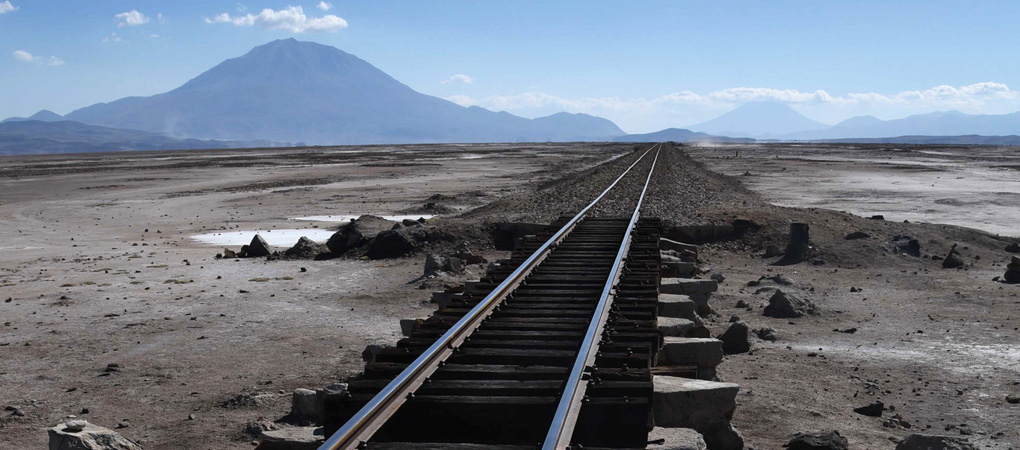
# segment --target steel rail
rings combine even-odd
[[[613,287],[617,284],[621,275],[625,258],[629,251],[635,226],[638,220],[642,204],[653,174],[662,144],[656,154],[621,244],[593,315],[593,319],[589,325],[577,357],[573,365],[559,402],[548,433],[542,446],[542,450],[561,450],[569,448],[574,429],[586,392],[589,379],[591,375],[589,369],[594,365],[598,350],[597,340],[603,335],[608,316],[608,312],[615,296]]]
[[[596,204],[604,198],[656,145],[647,150],[597,197],[562,227],[489,294],[459,320],[363,407],[336,432],[320,446],[317,450],[354,450],[365,444],[384,423],[438,367],[440,363],[449,357],[507,295],[512,292],[537,265],[548,256],[549,251],[562,241]]]

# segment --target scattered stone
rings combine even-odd
[[[871,417],[881,417],[883,412],[885,409],[884,403],[880,401],[877,401],[873,403],[865,406],[855,408],[853,411],[859,414]]]
[[[460,274],[464,272],[463,261],[458,257],[454,257],[446,256],[435,253],[429,253],[426,257],[424,268],[424,276],[436,275],[441,272],[456,274]]]
[[[723,274],[719,273],[715,273],[710,276],[710,278],[718,283],[720,283],[724,282],[726,278]]]
[[[1014,242],[1005,247],[1005,251],[1012,253],[1020,253],[1020,243]]]
[[[1010,404],[1020,404],[1020,395],[1016,395],[1012,394],[1006,396],[1006,402]]]
[[[422,225],[419,222],[411,219],[406,218],[401,221],[402,225],[406,227],[417,226]]]
[[[356,220],[352,220],[351,222],[343,226],[327,240],[326,246],[333,255],[341,255],[358,246],[363,237]]]
[[[845,236],[845,240],[852,240],[867,239],[871,237],[869,234],[861,231],[855,231],[850,233]]]
[[[272,251],[266,240],[256,233],[248,247],[246,254],[247,257],[266,257],[271,255]]]
[[[730,326],[719,338],[722,342],[722,348],[725,354],[734,354],[745,353],[750,350],[749,333],[749,329],[747,325],[742,322],[734,322]]]
[[[764,308],[763,313],[764,316],[776,318],[798,318],[807,314],[814,315],[818,313],[817,309],[813,303],[791,292],[786,292],[777,289],[773,295],[769,300],[769,304]]]
[[[920,245],[917,239],[908,235],[896,235],[892,240],[894,247],[893,249],[895,253],[904,253],[911,256],[920,257]]]
[[[79,432],[85,429],[89,422],[79,419],[73,419],[65,422],[64,426],[64,430],[71,432]]]
[[[116,426],[117,429],[120,429],[130,427],[130,423],[128,419],[123,419],[123,420],[119,422]]]
[[[741,320],[739,316],[735,315],[731,315],[730,319],[729,317],[729,322],[732,323],[738,322]]]
[[[306,237],[302,236],[293,247],[285,251],[284,255],[288,258],[303,259],[312,259],[319,255],[328,251],[328,247],[319,244]]]
[[[186,420],[191,421],[193,421],[197,419],[197,416],[194,414],[189,414]]]
[[[756,330],[756,335],[761,339],[765,341],[777,341],[776,331],[772,328],[768,327],[764,327]]]
[[[768,245],[765,249],[763,256],[765,258],[772,258],[778,256],[780,253],[780,248],[774,245]]]
[[[869,219],[874,220],[885,220],[884,215],[874,215],[869,218]]]
[[[264,417],[258,417],[260,418],[249,420],[246,424],[245,429],[245,433],[254,436],[261,436],[264,431],[275,430],[279,428],[275,423]]]
[[[841,333],[849,334],[853,334],[857,332],[857,328],[853,327],[849,328],[843,329],[834,329],[833,331]]]
[[[840,435],[838,431],[832,430],[809,433],[796,433],[791,441],[785,445],[785,448],[792,450],[848,450],[848,442],[846,438]]]
[[[965,263],[962,256],[957,249],[957,245],[954,244],[948,254],[945,258],[942,263],[942,268],[957,268],[961,267],[965,265]]]
[[[747,302],[746,301],[741,299],[742,300],[738,300],[735,305],[736,308],[747,308],[748,306]]]
[[[236,258],[237,256],[236,252],[232,250],[228,249],[224,249],[222,256],[224,258]]]
[[[141,446],[129,440],[112,430],[92,424],[82,420],[73,420],[66,423],[60,424],[48,430],[50,450],[142,450]],[[67,426],[73,422],[71,427]],[[84,422],[84,424],[77,423]]]
[[[652,450],[707,450],[708,448],[703,436],[694,429],[686,428],[677,428],[655,427],[649,432],[647,449]]]
[[[895,450],[976,450],[973,446],[964,439],[946,436],[926,435],[915,434],[909,436],[903,440],[896,446]]]

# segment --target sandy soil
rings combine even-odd
[[[0,448],[40,448],[46,444],[45,429],[72,413],[109,428],[128,418],[123,434],[150,448],[250,448],[251,437],[242,434],[243,422],[262,415],[274,419],[287,413],[293,388],[322,386],[360,370],[363,346],[396,342],[399,318],[427,316],[435,307],[421,302],[430,296],[409,282],[421,274],[421,257],[372,262],[353,259],[314,261],[215,260],[219,248],[191,241],[195,234],[256,229],[330,228],[337,224],[289,220],[310,215],[423,213],[421,206],[435,193],[453,197],[443,203],[457,211],[474,209],[449,223],[478,223],[502,219],[548,221],[585,203],[636,156],[631,145],[496,145],[488,146],[423,146],[130,154],[0,159],[0,287],[11,302],[0,303],[0,405],[20,408],[25,418],[4,412],[0,421]],[[764,228],[739,240],[707,244],[703,252],[706,266],[727,277],[713,303],[720,315],[710,321],[713,332],[721,333],[734,313],[754,328],[773,327],[780,338],[775,343],[754,339],[752,353],[726,357],[719,376],[743,385],[735,421],[751,448],[777,449],[796,431],[837,428],[855,448],[893,448],[893,441],[915,431],[963,434],[989,448],[1018,448],[1020,406],[1005,403],[1006,393],[1020,393],[1020,354],[1017,349],[1020,287],[992,282],[1005,271],[1007,241],[982,231],[940,225],[871,220],[827,209],[774,207],[772,188],[750,182],[766,176],[729,177],[710,172],[699,162],[672,150],[661,157],[645,210],[676,224],[728,223],[736,217],[753,219]],[[761,317],[761,304],[770,294],[746,283],[778,272],[792,278],[797,289],[819,306],[822,315],[789,321]],[[789,222],[809,222],[818,262],[779,267],[759,255],[767,244],[784,245]],[[961,270],[942,270],[936,260],[892,255],[888,238],[900,233],[918,237],[925,255],[942,255],[958,242],[969,265]],[[801,205],[858,211],[837,202],[824,181],[804,179],[792,187],[819,200]],[[912,426],[883,427],[882,420],[858,415],[851,410],[879,398]],[[738,174],[748,170],[728,163],[716,149],[697,149],[696,155],[721,173]],[[888,175],[887,162],[849,161],[844,167]],[[808,175],[822,163],[800,156],[797,168]],[[758,161],[735,161],[759,168],[776,148],[760,148]],[[870,239],[847,241],[842,237],[859,229],[872,235]],[[499,256],[480,238],[470,244],[491,257]],[[750,303],[751,310],[734,308],[739,299]],[[854,335],[832,331],[857,327]]]

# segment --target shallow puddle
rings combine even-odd
[[[311,216],[294,218],[291,220],[294,220],[328,222],[348,222],[353,219],[356,219],[362,215],[321,215],[319,216]],[[407,219],[412,220],[416,220],[420,218],[429,219],[436,217],[433,215],[379,215],[382,219],[393,221],[401,221]]]

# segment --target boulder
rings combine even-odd
[[[263,257],[271,255],[272,251],[266,240],[259,235],[257,233],[247,247],[246,257]]]
[[[768,341],[777,341],[776,331],[772,328],[768,327],[764,327],[755,331],[755,333],[761,340]]]
[[[367,254],[370,259],[375,259],[392,258],[404,256],[414,252],[417,248],[417,242],[407,228],[403,228],[398,230],[391,230],[380,232],[376,237],[372,245]]]
[[[72,420],[69,428],[67,423],[60,424],[48,430],[49,438],[49,450],[142,450],[141,446],[125,438],[115,431],[80,420]]]
[[[750,350],[749,333],[749,329],[747,325],[739,321],[731,324],[730,326],[719,338],[722,342],[722,348],[725,354],[734,354],[745,353]]]
[[[314,258],[320,254],[328,251],[328,248],[322,245],[317,243],[306,237],[302,236],[293,247],[285,251],[285,256],[288,258],[292,258],[309,259]]]
[[[942,268],[956,268],[963,267],[965,263],[962,256],[956,248],[958,247],[954,244],[942,263]]]
[[[738,450],[743,448],[743,441],[739,434],[729,424],[736,406],[736,396],[739,390],[739,385],[731,383],[724,383],[659,375],[653,378],[652,414],[655,427],[678,428],[691,428],[702,434],[708,448],[715,450]]]
[[[881,417],[885,408],[884,403],[880,401],[877,401],[870,404],[861,407],[855,408],[853,410],[855,413],[871,417]]]
[[[427,255],[424,267],[424,275],[429,276],[441,272],[457,274],[463,273],[464,270],[462,261],[459,257],[453,256],[446,256],[434,253],[431,253]]]
[[[779,255],[780,251],[779,247],[774,245],[767,245],[764,251],[763,258],[771,258]]]
[[[326,245],[330,252],[336,255],[340,255],[358,246],[363,237],[359,227],[356,221],[353,221],[343,226],[327,240]]]
[[[325,440],[323,427],[310,427],[282,427],[276,430],[264,431],[261,436],[261,442],[256,448],[256,450],[316,450]]]
[[[1011,256],[1011,262],[1007,266],[1007,270],[1004,276],[1004,281],[1013,284],[1020,283],[1020,257],[1016,256]]]
[[[955,437],[931,435],[923,435],[916,434],[908,436],[895,447],[895,450],[975,450],[976,448],[964,439]]]
[[[646,448],[650,450],[707,450],[708,448],[703,436],[694,429],[686,428],[675,428],[655,427],[649,432],[648,437],[649,443]]]
[[[871,237],[869,234],[861,231],[855,231],[846,235],[845,238],[847,240],[853,240],[866,239]]]
[[[414,226],[418,226],[422,224],[420,222],[411,219],[405,218],[406,219],[402,219],[401,224],[406,227]]]
[[[892,242],[894,246],[894,252],[907,254],[911,256],[918,257],[921,255],[919,241],[914,237],[907,235],[898,235],[893,237]]]
[[[797,318],[809,314],[814,315],[818,312],[814,304],[808,300],[803,298],[796,294],[777,289],[773,295],[769,300],[769,304],[764,308],[763,313],[764,316],[776,318]]]
[[[1012,253],[1020,253],[1020,243],[1014,242],[1005,247],[1005,251]]]
[[[848,442],[846,438],[840,435],[838,431],[832,430],[809,433],[796,433],[791,441],[785,445],[785,448],[792,450],[848,450]]]

